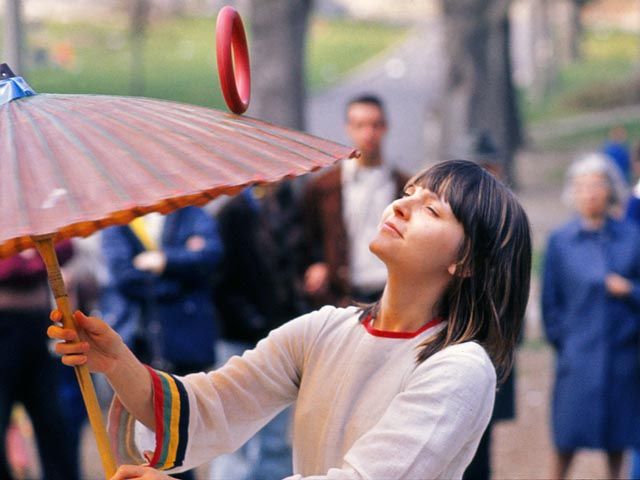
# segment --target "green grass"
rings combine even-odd
[[[582,130],[574,134],[570,135],[553,137],[541,142],[538,147],[545,150],[562,151],[572,151],[578,146],[582,148],[598,148],[609,133],[611,125],[600,127],[596,127],[589,129]],[[619,123],[627,130],[629,138],[634,139],[640,138],[640,120],[634,120],[632,121]]]
[[[25,75],[35,91],[55,93],[90,93],[120,95],[129,95],[133,93],[130,80],[131,53],[126,21],[115,18],[88,23],[46,23],[29,29],[28,38],[31,51],[39,49],[52,59],[64,44],[73,46],[75,57],[72,68],[60,68],[49,65],[42,67],[32,66]],[[182,18],[154,22],[149,29],[145,49],[144,71],[145,75],[142,95],[213,107],[222,108],[223,103],[215,70],[214,39],[215,20],[208,18]],[[307,79],[312,90],[322,89],[338,80],[350,70],[369,59],[403,38],[407,28],[373,23],[338,20],[314,19],[311,24],[308,45]]]
[[[587,31],[582,42],[583,57],[580,61],[565,68],[560,72],[552,93],[542,102],[538,104],[533,104],[523,95],[523,111],[527,121],[535,122],[565,116],[581,110],[571,103],[571,97],[588,89],[622,81],[632,73],[640,58],[640,36],[632,33],[617,31]]]
[[[538,249],[534,249],[532,255],[532,266],[531,264],[532,275],[539,276],[542,274],[543,265],[544,257],[544,253]]]

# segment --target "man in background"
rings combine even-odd
[[[374,95],[362,95],[351,100],[346,107],[346,132],[360,154],[359,158],[345,160],[310,181],[304,191],[303,210],[307,248],[306,270],[304,274],[304,289],[313,307],[327,304],[344,305],[353,300],[367,303],[375,301],[380,297],[386,281],[386,269],[383,263],[368,250],[369,243],[375,235],[384,209],[391,201],[401,196],[407,177],[386,165],[382,157],[382,144],[387,131],[387,119],[382,101]]]

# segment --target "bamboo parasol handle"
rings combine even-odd
[[[110,478],[115,474],[117,467],[109,442],[101,411],[89,371],[85,365],[74,367],[91,426],[94,433],[106,478]],[[53,235],[35,236],[32,239],[46,266],[50,286],[53,292],[58,310],[63,314],[63,326],[67,328],[76,329],[73,319],[69,300],[54,247]]]

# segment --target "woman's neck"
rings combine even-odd
[[[396,279],[390,274],[380,302],[380,309],[373,326],[379,330],[394,332],[412,332],[417,330],[436,315],[437,304],[440,299],[449,280],[448,278],[440,281],[432,281],[422,284],[406,280]]]

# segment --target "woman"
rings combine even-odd
[[[605,450],[608,458],[609,478],[619,478],[623,450],[632,446],[640,446],[640,364],[637,356],[640,343],[640,235],[634,225],[612,218],[610,212],[625,201],[625,184],[614,164],[601,154],[591,154],[571,165],[564,197],[571,202],[577,211],[577,217],[553,233],[549,240],[545,262],[542,301],[544,322],[547,336],[557,352],[556,378],[553,401],[552,423],[556,454],[553,478],[565,478],[576,450],[580,448],[593,448]]]
[[[156,434],[145,457],[149,465],[163,469],[187,468],[237,448],[286,406],[295,403],[293,450],[295,479],[422,478],[459,478],[472,457],[492,412],[497,373],[502,379],[509,371],[528,296],[531,255],[529,226],[525,213],[508,189],[474,163],[457,161],[438,164],[408,181],[404,197],[391,203],[369,248],[388,266],[388,283],[379,302],[365,309],[327,307],[294,320],[271,332],[255,349],[233,358],[220,370],[177,378],[148,369],[137,361],[115,333],[102,321],[75,313],[80,334],[53,325],[48,332],[51,338],[68,341],[55,346],[65,365],[87,364],[91,370],[105,373],[117,393],[109,423],[128,426],[127,411]],[[148,466],[122,466],[114,479],[168,479]],[[130,428],[117,429],[119,451],[125,454],[134,450],[123,436]],[[58,311],[51,318],[59,321]]]

